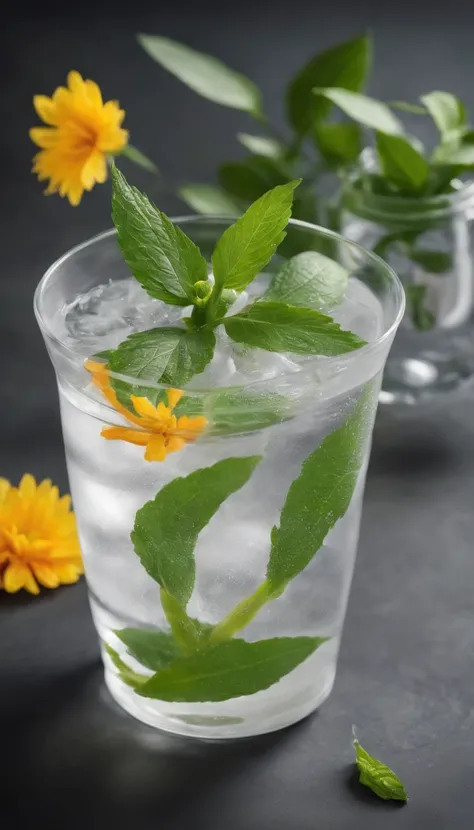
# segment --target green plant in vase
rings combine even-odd
[[[371,139],[358,164],[345,181],[342,198],[346,214],[367,221],[359,224],[358,240],[392,263],[404,281],[410,317],[415,328],[421,331],[432,329],[438,322],[438,308],[443,305],[443,285],[439,281],[453,274],[456,249],[455,217],[462,215],[471,199],[471,190],[459,179],[474,168],[474,131],[468,122],[465,107],[454,94],[437,90],[420,97],[420,104],[394,102],[390,105],[366,96],[339,88],[314,89],[314,94],[337,105],[348,117],[365,129]],[[409,134],[394,109],[401,110],[412,115],[430,117],[436,126],[440,140],[429,154],[419,139]],[[346,217],[345,229],[355,227]]]

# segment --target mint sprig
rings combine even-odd
[[[191,316],[183,318],[183,327],[160,327],[131,335],[115,349],[107,351],[108,368],[114,374],[132,377],[139,382],[130,387],[129,394],[145,394],[139,380],[183,388],[195,374],[201,373],[212,360],[216,342],[215,329],[223,324],[230,339],[261,349],[311,355],[333,355],[342,354],[364,345],[364,341],[351,332],[343,331],[336,322],[318,310],[341,301],[347,282],[347,272],[337,263],[315,252],[309,252],[293,260],[275,277],[267,297],[232,316],[232,302],[264,269],[285,237],[285,230],[291,214],[294,191],[300,179],[276,186],[257,199],[239,219],[228,227],[217,242],[212,258],[213,280],[208,273],[208,264],[193,241],[139,191],[129,185],[122,173],[113,167],[112,215],[117,231],[119,245],[131,272],[150,295],[173,305],[192,306]],[[111,375],[110,381],[121,403],[127,406],[127,382]]]

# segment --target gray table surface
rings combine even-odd
[[[34,598],[0,595],[0,819],[2,828],[25,830],[50,823],[64,828],[162,830],[379,830],[387,828],[453,830],[472,828],[474,808],[474,558],[473,553],[474,389],[419,410],[379,412],[368,480],[359,552],[334,693],[317,714],[287,731],[232,744],[203,744],[172,738],[135,723],[113,704],[103,686],[98,648],[88,608],[84,583]],[[76,4],[70,12],[47,3],[40,9],[17,4],[3,33],[2,60],[5,114],[0,132],[2,175],[1,231],[3,259],[0,280],[1,474],[17,481],[25,469],[67,487],[54,378],[31,310],[32,291],[47,264],[70,246],[109,225],[109,187],[99,187],[74,211],[57,197],[44,198],[29,171],[31,149],[26,130],[34,121],[30,103],[33,92],[51,93],[72,66],[100,82],[107,97],[118,97],[127,111],[134,142],[156,159],[170,182],[211,178],[216,161],[239,154],[235,132],[253,127],[245,116],[201,100],[151,63],[132,41],[135,30],[163,33],[215,54],[252,76],[262,87],[270,114],[281,121],[280,90],[291,73],[313,52],[371,26],[376,36],[377,54],[372,94],[409,99],[432,88],[449,88],[461,95],[474,115],[472,32],[474,13],[466,4],[425,8],[407,2],[383,9],[373,2],[325,8],[299,0],[290,4],[245,2],[223,8],[204,0],[165,9],[139,3],[123,12],[114,4]],[[407,808],[381,802],[355,783],[351,725],[356,723],[366,747],[400,772],[411,798]],[[155,186],[155,197],[168,212],[181,211],[178,201]],[[146,174],[135,173],[136,183],[151,188]]]

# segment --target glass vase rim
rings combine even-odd
[[[356,186],[362,181],[364,171],[356,170],[346,178],[342,186],[342,199],[344,207],[362,218],[369,218],[376,222],[378,217],[394,221],[398,219],[407,224],[411,221],[448,219],[455,213],[460,213],[472,207],[474,200],[474,180],[463,181],[454,177],[452,181],[455,186],[451,192],[425,196],[390,194],[378,194],[368,190],[364,191]],[[356,200],[360,206],[362,212],[358,213]]]
[[[361,253],[376,266],[384,271],[395,289],[396,310],[389,324],[384,326],[383,330],[379,336],[358,349],[334,356],[324,356],[324,365],[329,366],[343,360],[349,364],[374,352],[395,334],[405,311],[405,294],[401,281],[393,269],[380,256],[336,232],[315,224],[291,218],[288,224],[334,240]],[[44,273],[35,289],[33,301],[34,311],[38,324],[44,336],[53,342],[64,355],[73,361],[80,361],[84,364],[88,357],[80,354],[59,336],[46,321],[42,312],[42,299],[45,289],[59,269],[76,255],[88,247],[108,240],[117,235],[117,229],[113,227],[102,231],[86,239],[69,249],[55,260]],[[291,371],[279,373],[274,379],[258,379],[241,385],[217,386],[206,388],[186,388],[187,393],[199,396],[211,393],[217,389],[231,389],[236,392],[241,389],[268,385],[295,375]],[[173,224],[188,225],[194,222],[205,224],[217,223],[228,226],[240,218],[209,214],[186,214],[170,218]],[[158,390],[170,388],[170,384],[149,381],[110,371],[110,377],[131,384]],[[314,355],[315,361],[322,356]],[[306,367],[302,367],[301,372],[306,372]]]

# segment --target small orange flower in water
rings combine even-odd
[[[200,416],[192,417],[184,416],[176,417],[172,411],[183,395],[183,391],[176,389],[167,390],[168,407],[162,401],[155,407],[146,397],[130,396],[136,415],[130,411],[119,402],[115,393],[110,384],[106,364],[90,360],[86,360],[85,367],[92,374],[94,384],[98,387],[112,406],[128,421],[139,427],[139,429],[115,426],[103,428],[101,435],[108,440],[121,440],[137,445],[146,447],[145,461],[164,461],[168,454],[183,449],[186,444],[197,439],[207,424],[207,418]]]
[[[78,72],[72,71],[67,76],[68,87],[58,87],[51,98],[37,94],[33,99],[35,110],[47,127],[35,127],[30,130],[30,138],[42,149],[33,159],[33,172],[37,173],[39,180],[50,179],[46,194],[58,192],[62,197],[67,196],[71,205],[78,205],[85,190],[91,190],[96,182],[103,183],[107,177],[107,158],[120,152],[128,142],[128,132],[120,127],[125,115],[116,101],[109,101],[104,104],[99,86],[91,80],[84,80]]]
[[[48,588],[55,588],[62,584],[75,583],[83,572],[83,568],[74,515],[70,509],[70,496],[59,497],[58,488],[53,486],[50,480],[44,480],[38,486],[33,476],[25,474],[16,489],[6,479],[0,479],[0,587],[12,594],[23,588],[34,595],[39,593],[38,583]]]

